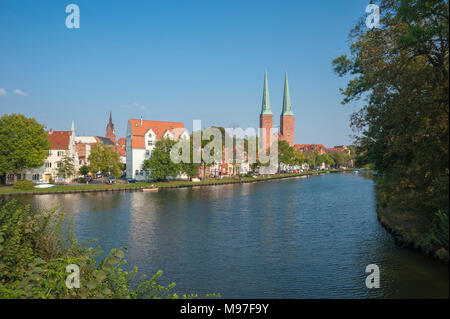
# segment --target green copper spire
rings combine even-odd
[[[270,101],[268,88],[267,73],[265,69],[264,82],[263,96],[262,105],[262,111],[261,115],[266,114],[272,115],[271,109],[270,106]]]
[[[291,109],[290,95],[289,91],[288,82],[287,73],[286,71],[285,76],[284,92],[283,101],[283,106],[282,115],[294,115]]]

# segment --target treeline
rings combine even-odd
[[[344,104],[362,98],[366,99],[364,107],[351,116],[351,125],[356,132],[357,165],[372,165],[382,177],[377,182],[380,209],[379,214],[383,222],[410,242],[427,252],[448,261],[449,169],[449,129],[448,125],[449,99],[449,54],[448,50],[449,22],[448,1],[428,0],[384,0],[379,3],[381,15],[379,28],[368,29],[363,18],[350,33],[350,56],[343,55],[333,61],[334,71],[341,76],[347,75],[352,77],[346,88],[342,90]]]

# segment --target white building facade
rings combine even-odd
[[[185,139],[189,139],[189,135],[183,124],[179,122],[152,121],[139,119],[129,119],[127,124],[126,145],[126,175],[127,179],[134,179],[139,181],[151,180],[151,172],[143,170],[143,164],[145,160],[150,158],[155,147],[155,142],[163,138],[169,138],[174,140]]]

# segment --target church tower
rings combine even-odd
[[[287,73],[285,73],[284,93],[283,100],[283,108],[282,113],[280,117],[280,139],[288,142],[290,146],[294,146],[294,137],[295,117],[291,109],[290,95],[289,91]]]
[[[109,122],[107,125],[105,137],[109,139],[115,144],[116,144],[116,138],[115,134],[114,125],[112,122],[112,113],[110,112]]]
[[[267,72],[265,70],[264,80],[264,84],[262,104],[262,109],[260,117],[260,128],[266,130],[263,137],[262,130],[261,131],[262,145],[265,145],[265,147],[269,147],[271,130],[273,126],[273,115],[271,111],[270,104],[267,76]]]

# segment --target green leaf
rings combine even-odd
[[[106,271],[100,270],[99,270],[96,275],[96,279],[100,280],[104,280],[107,276],[105,272]]]
[[[125,255],[123,251],[121,250],[117,250],[117,252],[115,254],[116,257],[121,259],[125,257]]]
[[[93,290],[91,289],[95,289],[97,287],[97,283],[94,281],[92,280],[87,283],[87,288]]]

